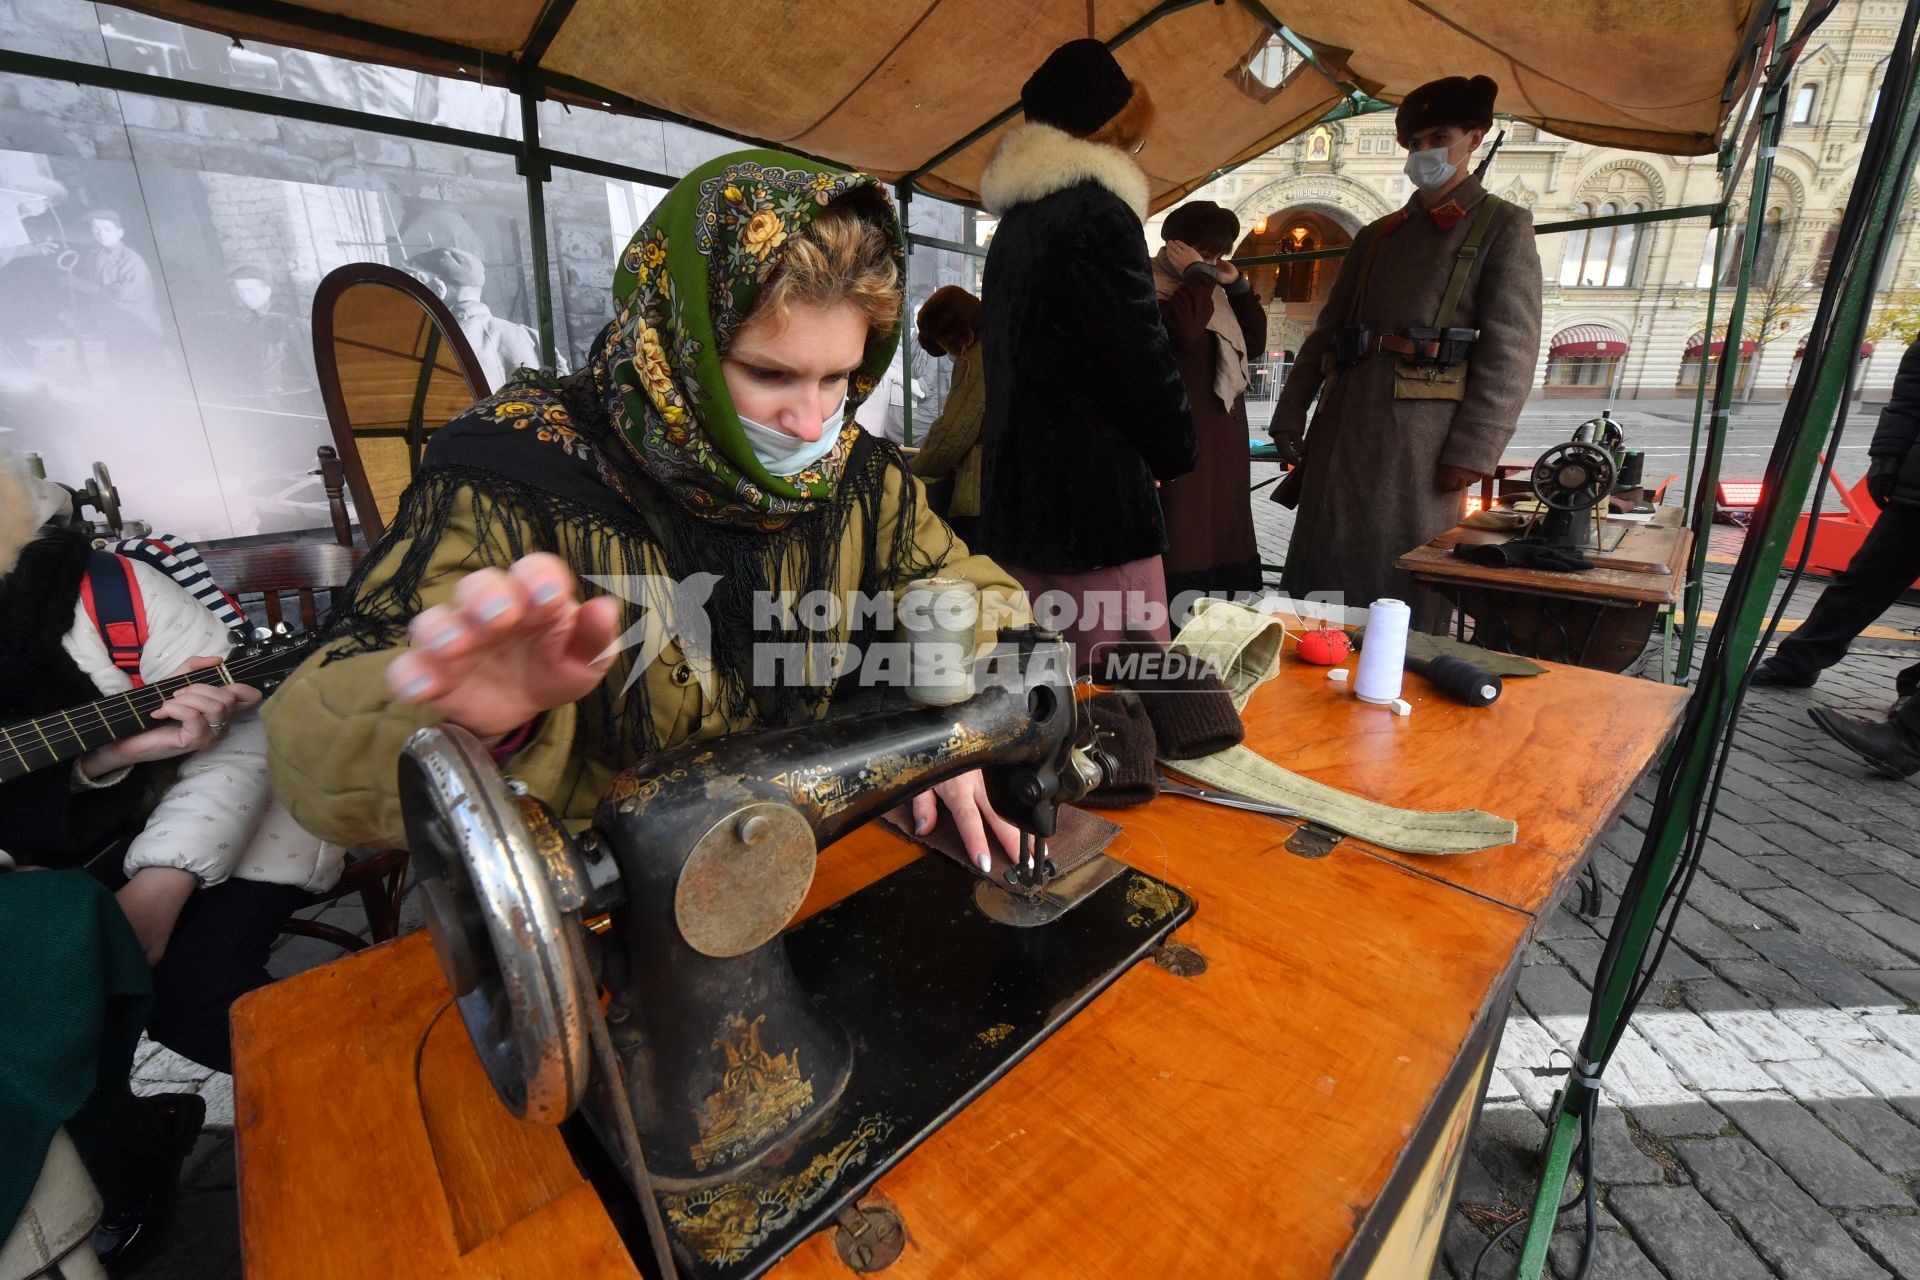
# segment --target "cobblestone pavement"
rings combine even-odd
[[[1890,701],[1894,672],[1920,655],[1920,609],[1897,607],[1881,623],[1916,639],[1865,641],[1812,691],[1755,690],[1749,697],[1706,858],[1656,982],[1609,1074],[1595,1142],[1600,1221],[1594,1280],[1850,1280],[1889,1276],[1920,1280],[1920,897],[1920,785],[1879,779],[1813,729],[1804,711],[1816,701],[1875,715]],[[1593,854],[1608,897],[1600,919],[1587,921],[1565,907],[1548,920],[1529,950],[1436,1278],[1469,1280],[1486,1241],[1529,1207],[1549,1105],[1586,1019],[1591,974],[1650,809],[1646,786]],[[131,1280],[237,1280],[240,1275],[232,1129],[232,1081],[145,1046],[135,1073],[139,1092],[191,1089],[208,1097],[208,1130],[188,1164],[180,1217],[160,1254],[126,1276]],[[1282,562],[1292,514],[1256,494],[1254,506],[1265,561]],[[336,958],[337,949],[310,939],[286,939],[271,967],[280,976]],[[1563,1215],[1552,1258],[1554,1275],[1573,1275],[1584,1225],[1578,1210]],[[1482,1280],[1511,1276],[1518,1230],[1484,1262]],[[342,902],[323,917],[357,930],[358,908]],[[1788,613],[1803,616],[1819,585],[1810,581]],[[1707,608],[1717,608],[1724,575],[1710,574]]]
[[[1920,658],[1920,608],[1897,606],[1879,624],[1910,638],[1863,641],[1812,690],[1753,689],[1747,700],[1704,861],[1654,984],[1610,1068],[1594,1146],[1600,1223],[1593,1280],[1848,1280],[1890,1276],[1920,1280],[1920,871],[1920,785],[1881,779],[1811,726],[1805,710],[1818,703],[1878,716],[1892,699],[1894,673]],[[1599,919],[1589,921],[1565,906],[1546,922],[1528,953],[1436,1277],[1469,1280],[1492,1235],[1530,1210],[1549,1109],[1586,1022],[1592,980],[1606,932],[1651,811],[1649,782],[1593,854],[1608,897]],[[1576,1273],[1585,1220],[1576,1209],[1562,1215],[1550,1263],[1557,1277]],[[1282,563],[1292,513],[1255,500],[1264,561]],[[1521,1228],[1484,1258],[1482,1280],[1512,1276]],[[1803,618],[1820,585],[1809,579],[1786,614]],[[1715,553],[1737,554],[1739,531],[1716,529]],[[1726,576],[1709,573],[1705,609],[1717,609]]]

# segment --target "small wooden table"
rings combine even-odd
[[[1483,566],[1453,556],[1455,544],[1502,544],[1517,534],[1461,525],[1400,557],[1395,564],[1453,603],[1463,639],[1469,636],[1493,649],[1613,672],[1623,671],[1642,654],[1655,625],[1680,602],[1693,534],[1679,525],[1680,509],[1662,506],[1652,522],[1609,522],[1609,528],[1624,528],[1624,538],[1610,551],[1585,550],[1595,569],[1573,572]]]
[[[1421,1277],[1432,1265],[1526,943],[1677,722],[1684,696],[1678,689],[1564,666],[1511,682],[1493,708],[1466,709],[1408,677],[1405,719],[1334,692],[1321,669],[1289,661],[1247,709],[1248,740],[1283,767],[1387,803],[1432,808],[1483,807],[1518,821],[1515,844],[1451,859],[1396,854],[1347,838],[1319,859],[1288,852],[1291,823],[1169,795],[1139,809],[1112,811],[1125,833],[1109,852],[1194,894],[1199,913],[1175,938],[1205,957],[1205,972],[1185,979],[1155,964],[1139,964],[880,1180],[876,1190],[903,1218],[909,1243],[887,1278],[1089,1276]],[[236,1004],[233,1015],[243,1252],[251,1280],[307,1280],[313,1276],[562,1279],[637,1275],[604,1209],[552,1130],[513,1121],[495,1099],[452,1008],[427,939],[416,934],[258,991]],[[921,855],[874,823],[825,852],[803,913],[811,913]],[[774,1268],[776,1277],[847,1277],[829,1230],[810,1238]]]

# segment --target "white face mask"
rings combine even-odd
[[[1450,160],[1449,147],[1439,146],[1409,153],[1403,170],[1417,188],[1423,191],[1432,191],[1446,186],[1456,174],[1458,166]]]
[[[742,415],[737,415],[747,442],[757,458],[771,475],[786,477],[796,475],[828,454],[836,444],[840,434],[845,403],[845,396],[824,416],[819,440],[810,442]]]

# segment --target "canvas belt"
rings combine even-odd
[[[1466,238],[1457,254],[1446,288],[1437,311],[1433,328],[1444,330],[1450,326],[1472,264],[1477,257],[1495,209],[1502,201],[1497,197],[1487,193],[1478,207]]]
[[[1509,844],[1517,838],[1517,823],[1481,810],[1430,811],[1400,808],[1372,801],[1286,770],[1242,744],[1210,756],[1179,761],[1161,760],[1162,767],[1211,786],[1294,810],[1306,819],[1379,846],[1401,852],[1442,855],[1473,852]],[[1216,665],[1237,709],[1243,710],[1254,692],[1278,671],[1284,630],[1276,618],[1224,600],[1202,599],[1173,643]]]

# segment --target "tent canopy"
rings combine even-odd
[[[1713,151],[1726,115],[1725,89],[1743,86],[1749,34],[1772,8],[1759,0],[1619,0],[1542,10],[1507,0],[1273,0],[920,0],[838,0],[804,5],[687,4],[680,0],[144,0],[135,9],[228,34],[451,76],[477,77],[567,100],[674,118],[813,154],[951,199],[976,201],[979,174],[1011,119],[1023,80],[1058,43],[1092,34],[1116,45],[1116,56],[1159,105],[1158,122],[1141,157],[1157,208],[1173,203],[1217,174],[1294,136],[1357,92],[1394,103],[1418,84],[1444,74],[1488,74],[1502,86],[1497,109],[1575,140],[1677,155]],[[1264,56],[1279,21],[1318,53],[1318,66],[1288,48]]]

